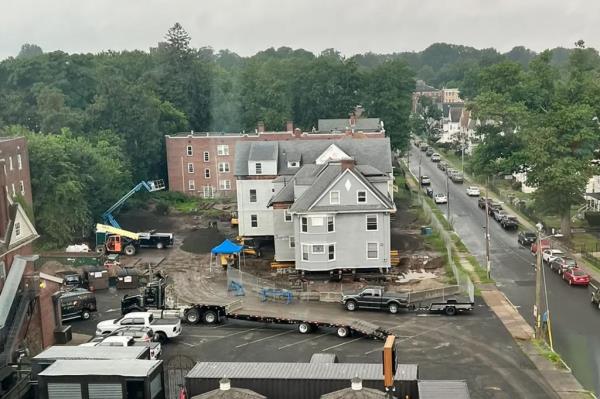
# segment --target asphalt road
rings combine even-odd
[[[585,388],[600,394],[600,310],[590,305],[590,297],[587,288],[570,286],[548,268],[544,267],[555,349],[572,369],[575,376]],[[492,277],[500,288],[528,322],[534,325],[533,308],[535,300],[535,271],[530,265],[536,261],[529,250],[518,245],[516,232],[506,231],[491,217],[490,224]],[[467,196],[465,191],[468,184],[455,184],[449,181],[449,194],[450,217],[455,229],[471,253],[476,256],[481,265],[485,265],[485,213],[477,205],[477,198]],[[446,192],[446,176],[424,153],[412,146],[410,160],[410,169],[415,176],[419,176],[419,162],[422,174],[431,177],[433,192]],[[447,205],[437,205],[446,213]]]

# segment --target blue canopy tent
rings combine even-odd
[[[238,255],[238,266],[241,270],[240,262],[240,258],[239,254],[243,251],[243,245],[236,244],[228,239],[225,239],[222,243],[211,249],[211,259],[210,263],[212,266],[212,257],[214,254],[216,260],[218,255]]]

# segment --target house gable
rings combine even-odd
[[[311,206],[310,209],[317,207],[325,207],[336,206],[342,208],[352,206],[382,206],[387,208],[387,206],[370,187],[365,184],[363,180],[359,179],[353,171],[346,169],[321,195]],[[365,202],[358,202],[359,192],[364,192]],[[333,199],[339,199],[339,204],[332,200],[332,192],[334,192]]]
[[[331,144],[316,160],[315,162],[317,165],[321,165],[331,161],[351,160],[352,158],[342,150],[335,144]]]
[[[39,236],[35,228],[27,216],[23,208],[18,203],[14,204],[10,203],[9,210],[10,219],[6,235],[3,240],[0,241],[2,247],[2,252],[6,252],[11,251],[17,248],[30,243],[39,237]]]

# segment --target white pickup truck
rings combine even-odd
[[[156,319],[150,312],[131,312],[117,319],[103,321],[97,324],[96,335],[107,335],[119,328],[126,326],[142,326],[151,328],[154,332],[158,341],[164,343],[169,339],[175,338],[181,334],[181,320],[177,318],[170,318]]]

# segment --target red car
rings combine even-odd
[[[548,240],[541,240],[541,245],[542,251],[547,250],[545,249],[550,249],[551,245],[550,241]],[[537,253],[537,240],[532,243],[530,248],[531,250],[532,255],[535,256]]]
[[[563,275],[563,279],[568,281],[569,285],[577,285],[588,286],[590,282],[590,275],[586,273],[586,272],[579,268],[575,267],[576,268],[571,268],[564,271]]]

